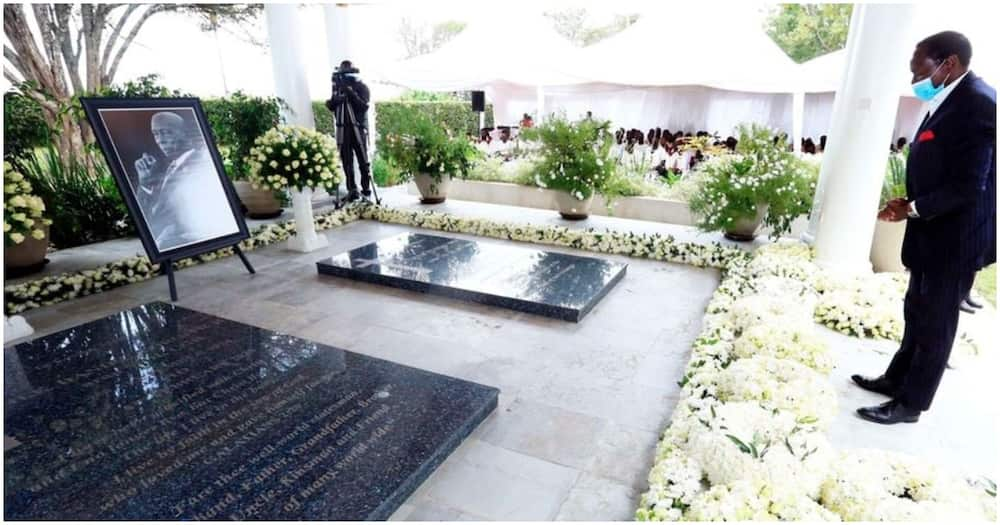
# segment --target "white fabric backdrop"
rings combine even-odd
[[[730,134],[737,123],[751,121],[766,124],[791,134],[792,116],[792,94],[772,94],[731,91],[699,86],[634,87],[594,83],[577,86],[549,86],[545,88],[545,109],[556,111],[562,110],[571,118],[581,117],[590,109],[595,118],[611,120],[615,127],[647,129],[657,127],[694,132],[700,130],[719,133],[724,137]],[[495,103],[494,109],[496,121],[500,124],[516,124],[524,113],[535,113],[535,90],[508,84],[494,86],[490,94]]]

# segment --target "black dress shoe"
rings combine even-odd
[[[965,303],[973,308],[979,309],[983,308],[983,304],[982,303],[978,301],[973,299],[970,294],[965,300]]]
[[[855,374],[850,377],[857,385],[866,390],[884,395],[890,397],[895,397],[897,393],[897,387],[888,379],[884,375],[876,378],[867,378],[861,375]]]
[[[977,311],[974,308],[969,305],[964,301],[959,306],[960,311],[971,314],[973,314]]]
[[[892,400],[877,406],[869,407],[864,407],[857,409],[858,415],[865,420],[881,424],[914,423],[918,421],[920,416],[921,411],[907,407],[897,400]]]
[[[356,191],[351,191],[353,192],[349,192],[345,198],[345,202],[349,203],[354,202],[360,199],[360,194]]]

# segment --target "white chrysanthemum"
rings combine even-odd
[[[972,486],[964,480],[945,471],[904,454],[878,450],[862,449],[843,452],[834,463],[822,488],[821,504],[849,521],[934,521],[943,520],[954,523],[974,521],[996,521],[996,498],[984,498],[981,489]]]
[[[734,401],[757,401],[768,407],[791,411],[802,421],[814,422],[825,428],[836,414],[837,400],[835,391],[823,375],[795,361],[762,356],[736,360],[718,375],[716,385],[719,399],[725,402]]]
[[[777,325],[792,326],[807,329],[814,324],[812,306],[807,299],[790,295],[783,296],[754,294],[745,296],[735,301],[730,310],[730,317],[734,331],[738,334],[754,326],[763,325]]]
[[[834,361],[826,343],[812,328],[806,329],[800,327],[777,325],[759,325],[748,328],[734,343],[733,354],[739,358],[750,358],[758,355],[795,361],[811,368],[823,374],[827,374],[832,370]]]

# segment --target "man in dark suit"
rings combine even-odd
[[[904,305],[905,329],[901,345],[884,375],[874,379],[855,375],[851,378],[862,388],[893,398],[882,405],[857,409],[863,419],[884,424],[917,421],[922,411],[928,410],[946,367],[958,325],[959,307],[971,288],[976,272],[996,260],[996,203],[995,199],[996,155],[996,91],[968,69],[972,52],[970,42],[960,33],[949,31],[933,35],[918,43],[910,62],[915,95],[926,101],[929,109],[910,146],[906,177],[907,197],[894,199],[877,215],[881,221],[907,221],[901,260],[911,272]]]

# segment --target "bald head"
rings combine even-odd
[[[169,158],[173,158],[180,154],[187,149],[187,138],[186,127],[184,119],[175,113],[171,112],[160,112],[153,115],[151,122],[151,131],[155,141],[165,155]]]

